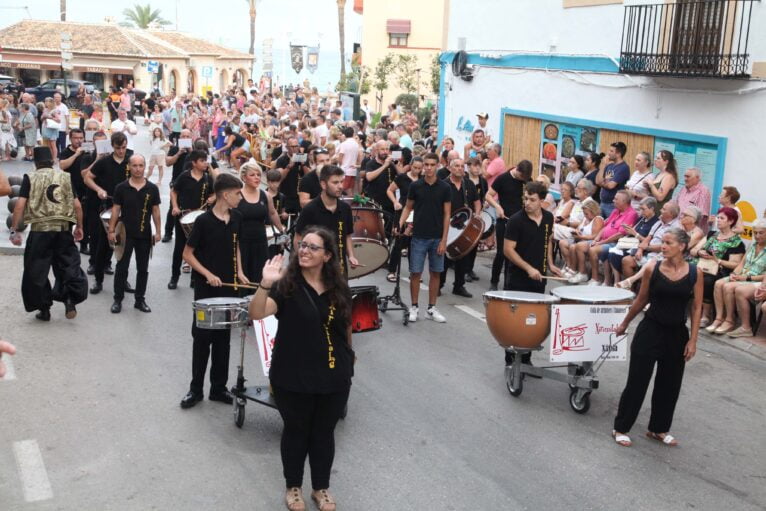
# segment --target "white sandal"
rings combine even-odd
[[[622,433],[618,433],[615,429],[611,432],[615,442],[619,445],[623,447],[630,447],[632,444],[630,437]]]
[[[646,435],[649,438],[660,442],[670,447],[674,447],[678,445],[677,440],[673,436],[668,433],[659,433],[647,432]]]

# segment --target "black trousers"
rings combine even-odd
[[[230,350],[230,330],[210,330],[197,328],[196,323],[193,318],[192,328],[193,346],[191,391],[199,395],[203,395],[203,387],[208,358],[211,362],[210,373],[210,394],[225,392],[228,377]]]
[[[248,240],[244,239],[240,241],[240,248],[243,270],[248,279],[252,282],[260,282],[263,268],[268,257],[268,247],[266,239],[260,240]]]
[[[24,305],[27,312],[50,308],[54,300],[63,302],[68,300],[75,304],[80,303],[88,297],[88,280],[80,265],[80,255],[70,231],[60,232],[30,232],[26,242],[24,257],[24,268],[21,288]],[[52,266],[55,282],[52,289],[48,277]]]
[[[106,231],[103,227],[103,225],[99,225],[99,229],[95,229],[96,235],[96,253],[94,259],[94,277],[97,283],[103,283],[105,268],[111,265],[111,261],[113,250],[110,245],[107,236]],[[101,222],[100,216],[97,222]],[[91,247],[91,254],[93,249]]]
[[[89,265],[95,267],[98,243],[99,230],[103,231],[103,227],[101,223],[99,207],[99,199],[95,198],[86,199],[83,210],[84,218],[83,222],[86,235],[89,241],[90,248]]]
[[[180,214],[178,217],[174,217],[175,229],[175,242],[172,260],[171,275],[171,279],[176,281],[180,278],[181,266],[183,259],[183,251],[186,244],[187,238],[185,233],[181,226],[180,219]]]
[[[466,262],[466,273],[473,272],[478,251],[478,243],[473,249],[466,257],[467,261]]]
[[[448,259],[445,254],[445,268],[440,277],[440,287],[443,287],[446,281],[448,272],[450,268],[454,268],[454,278],[453,289],[465,286],[465,276],[468,271],[468,266],[470,262],[469,255],[468,255],[456,261]]]
[[[78,197],[82,207],[83,213],[83,238],[80,242],[81,247],[89,246],[91,237],[90,236],[90,231],[87,226],[87,199],[85,195]]]
[[[506,219],[497,218],[495,226],[496,246],[496,253],[493,261],[491,275],[491,284],[497,285],[500,281],[501,274],[505,269],[507,260],[503,251],[506,222]]]
[[[286,487],[302,487],[305,460],[308,455],[311,472],[312,488],[316,490],[329,488],[331,471],[335,452],[334,430],[347,403],[350,387],[342,391],[329,394],[314,394],[293,392],[277,387],[272,387],[277,406],[284,423],[281,441],[281,455]]]
[[[175,219],[177,218],[172,215],[173,206],[170,204],[167,212],[165,225],[164,232],[164,236],[169,238],[173,236],[173,232],[175,227]]]
[[[675,408],[680,391],[685,366],[684,349],[689,337],[688,331],[684,325],[673,327],[661,325],[649,318],[644,318],[637,328],[631,347],[628,378],[619,402],[617,415],[614,421],[614,430],[623,433],[628,433],[637,419],[656,364],[657,368],[651,402],[651,412],[648,430],[655,433],[667,433],[670,429]]]
[[[67,131],[59,131],[59,133],[56,142],[57,154],[59,155],[66,149]]]
[[[116,266],[114,282],[114,297],[115,301],[123,301],[130,263],[133,252],[135,251],[137,269],[135,293],[135,302],[144,301],[148,280],[148,267],[150,254],[152,246],[152,238],[139,238],[127,237],[125,241],[125,247],[123,256]]]
[[[178,144],[178,140],[180,136],[180,132],[178,132],[172,131],[168,136],[168,141],[172,143],[177,146]]]

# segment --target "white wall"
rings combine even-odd
[[[448,67],[446,74],[445,102],[443,114],[445,135],[454,137],[459,147],[471,134],[456,129],[460,117],[469,118],[474,125],[476,112],[485,111],[490,114],[489,126],[497,135],[500,130],[500,110],[505,107],[520,110],[656,129],[724,137],[728,139],[723,184],[736,186],[742,194],[742,198],[752,203],[759,214],[766,208],[766,187],[761,185],[763,172],[760,153],[766,139],[764,116],[766,109],[766,91],[744,95],[715,95],[700,93],[660,91],[635,87],[633,83],[653,84],[652,79],[634,78],[630,79],[619,75],[585,73],[581,74],[481,67],[471,84],[453,77]],[[722,88],[760,85],[756,83],[726,81]]]

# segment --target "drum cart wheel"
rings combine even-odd
[[[576,388],[570,391],[569,402],[570,406],[574,412],[579,414],[583,414],[587,413],[590,407],[590,391],[582,391]]]
[[[517,385],[514,385],[514,375],[515,371],[513,366],[506,366],[505,370],[506,380],[506,385],[509,392],[513,397],[518,397],[522,394],[523,390],[523,385],[524,375],[523,373],[519,375],[519,380]]]
[[[409,316],[408,311],[405,310],[403,313],[403,325],[406,326],[408,325],[409,321]]]
[[[245,408],[244,399],[236,399],[234,405],[234,410],[235,424],[238,428],[242,428],[245,418]]]

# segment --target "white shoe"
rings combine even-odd
[[[563,276],[569,278],[573,277],[578,273],[568,267],[565,267],[563,270]]]
[[[427,309],[426,318],[441,323],[446,323],[446,318],[434,307]]]
[[[418,319],[418,315],[419,311],[418,306],[411,306],[409,309],[409,313],[408,322],[415,323]]]
[[[602,286],[602,282],[593,279],[587,284],[590,286]]]
[[[567,281],[571,284],[579,284],[585,282],[587,282],[588,278],[589,277],[585,274],[580,273],[576,273]]]

